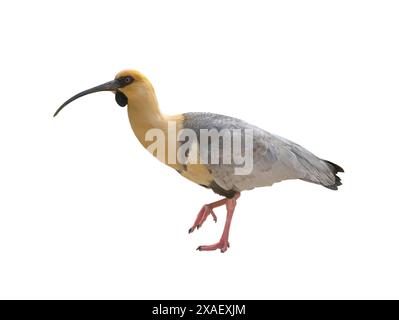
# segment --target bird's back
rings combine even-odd
[[[280,181],[290,179],[300,179],[321,185],[334,190],[341,184],[336,172],[343,172],[342,168],[330,162],[321,159],[297,144],[259,128],[239,119],[218,114],[197,112],[199,113],[185,113],[183,127],[195,131],[198,141],[200,140],[200,129],[208,130],[215,129],[219,132],[223,130],[234,131],[241,130],[241,150],[242,154],[249,151],[248,146],[244,145],[245,137],[245,129],[253,135],[251,152],[253,156],[252,170],[247,174],[236,174],[236,169],[241,166],[233,162],[229,163],[223,163],[223,143],[219,143],[219,163],[206,164],[214,180],[212,188],[215,192],[225,195],[232,194],[236,191],[250,190],[256,187],[268,186]],[[206,151],[210,152],[212,150],[209,146]]]

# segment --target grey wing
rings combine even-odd
[[[216,184],[224,190],[238,191],[249,190],[256,187],[269,186],[277,182],[290,179],[300,179],[319,184],[335,190],[340,183],[340,179],[336,175],[337,172],[344,171],[340,167],[330,162],[320,159],[302,147],[297,144],[238,119],[222,115],[210,113],[185,113],[184,127],[195,131],[198,139],[200,138],[200,129],[215,129],[219,131],[225,129],[229,130],[240,129],[243,135],[241,141],[245,141],[245,129],[252,131],[253,137],[252,150],[251,154],[253,159],[252,164],[248,163],[242,165],[238,165],[233,161],[229,164],[223,163],[222,159],[223,151],[223,144],[219,144],[220,150],[219,164],[207,164]],[[244,166],[251,166],[251,170],[244,174],[237,174],[237,169]],[[241,148],[241,153],[243,154],[248,151],[248,147],[242,143]],[[211,148],[207,148],[206,151],[210,152]]]

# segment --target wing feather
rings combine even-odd
[[[200,136],[200,129],[216,129],[219,131],[223,129],[233,130],[234,129],[251,129],[253,133],[253,171],[247,175],[236,175],[234,170],[240,166],[233,163],[227,164],[222,164],[222,149],[220,153],[219,164],[207,164],[216,184],[225,190],[231,190],[240,191],[252,189],[256,187],[269,186],[277,182],[290,179],[299,179],[327,186],[332,186],[336,181],[335,173],[327,162],[319,158],[301,146],[293,142],[259,128],[239,119],[217,114],[209,113],[185,113],[183,127],[195,130],[198,140]],[[219,144],[221,149],[224,144]],[[244,146],[242,152],[245,152]]]

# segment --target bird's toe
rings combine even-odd
[[[230,246],[229,242],[227,241],[219,241],[219,242],[212,245],[203,245],[198,247],[197,250],[200,251],[213,251],[219,249],[223,253],[227,251]]]

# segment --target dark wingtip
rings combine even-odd
[[[338,189],[339,188],[335,185],[330,185],[332,186],[323,186],[331,190],[337,191]]]
[[[329,167],[331,167],[336,171],[333,173],[344,172],[344,169],[338,165],[332,162],[326,160],[322,160],[325,162],[331,166]]]
[[[337,177],[337,173],[342,172],[344,172],[344,169],[338,165],[332,162],[325,160],[322,161],[326,162],[333,172],[335,176],[335,179],[334,184],[333,184],[329,186],[324,186],[327,188],[331,190],[338,190],[338,186],[341,186],[342,184],[341,179],[338,175]]]

